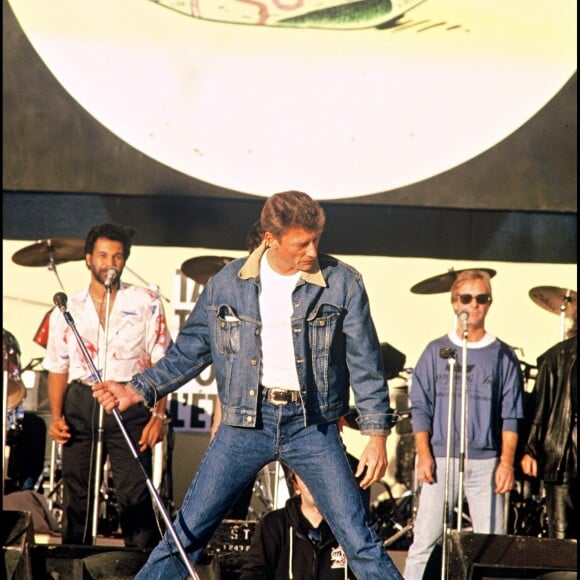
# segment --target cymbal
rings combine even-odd
[[[232,261],[234,258],[227,257],[207,256],[200,256],[185,261],[181,266],[182,273],[199,284],[206,285],[209,279],[228,263]]]
[[[70,261],[82,260],[84,257],[84,250],[85,240],[78,238],[55,238],[51,239],[41,240],[16,252],[12,257],[13,262],[19,265],[36,267],[41,266],[47,266],[50,264],[58,264]]]
[[[569,289],[552,286],[540,286],[532,288],[529,292],[530,298],[539,306],[553,313],[559,314],[564,310],[567,317],[575,317],[577,309],[577,295],[576,291]]]
[[[469,269],[456,270],[455,271],[452,267],[448,272],[429,278],[418,283],[411,287],[410,291],[417,294],[429,294],[446,292],[450,291],[454,281],[459,273],[467,270]],[[486,268],[470,268],[469,270],[474,269],[481,270],[487,272],[491,277],[495,276],[496,272],[495,270]]]

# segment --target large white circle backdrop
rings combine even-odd
[[[483,2],[428,0],[411,9],[390,27],[359,30],[315,30],[229,24],[190,17],[148,0],[8,0],[30,42],[59,82],[90,114],[121,139],[157,161],[196,178],[231,190],[260,195],[291,188],[301,189],[322,200],[390,191],[436,175],[481,154],[525,123],[560,90],[576,69],[576,1],[487,0]]]

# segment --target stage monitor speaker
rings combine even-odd
[[[448,551],[449,578],[453,580],[483,580],[500,578],[504,580],[521,579],[547,580],[551,578],[565,580],[577,577],[577,542],[573,540],[561,540],[509,535],[492,535],[452,531],[448,538]]]
[[[32,574],[25,577],[14,577],[13,580],[23,580],[51,578],[59,578],[63,580],[132,580],[148,559],[151,550],[108,546],[95,546],[34,544],[29,547]],[[195,570],[201,580],[221,580],[219,562],[206,558],[201,560],[199,564],[195,566]]]
[[[4,571],[6,580],[23,580],[31,577],[30,568],[30,560],[28,550],[28,546],[34,542],[34,530],[31,513],[26,511],[22,511],[2,510],[1,534],[2,548],[2,562],[0,568],[0,577]]]

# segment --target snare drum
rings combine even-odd
[[[3,374],[5,379],[4,388],[7,389],[6,410],[11,411],[20,405],[26,394],[26,390],[21,378],[20,350],[19,345],[15,337],[9,332],[3,329]]]

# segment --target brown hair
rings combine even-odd
[[[277,239],[289,228],[295,226],[301,227],[310,232],[322,232],[325,222],[325,214],[319,203],[306,194],[301,192],[293,190],[274,194],[266,200],[261,212],[260,220],[262,231],[271,233]]]

